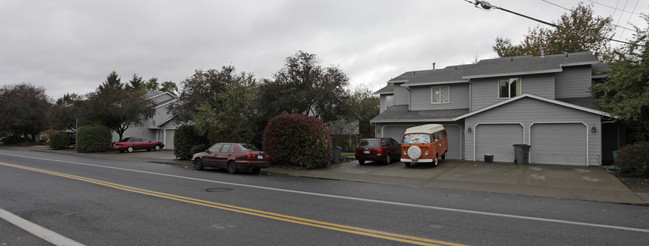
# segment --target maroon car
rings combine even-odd
[[[121,152],[132,152],[135,150],[148,150],[146,151],[155,150],[157,151],[162,149],[165,145],[161,142],[156,141],[152,141],[147,138],[143,137],[130,137],[122,139],[120,142],[112,142],[111,149],[120,151]]]
[[[359,144],[355,150],[355,156],[361,166],[364,164],[366,160],[379,161],[384,162],[388,164],[394,160],[398,160],[400,157],[400,150],[401,146],[399,142],[398,142],[392,138],[367,138],[361,140]]]
[[[229,173],[233,173],[244,170],[250,172],[255,173],[259,172],[261,168],[266,168],[270,166],[270,156],[264,152],[260,151],[253,145],[242,143],[216,143],[209,148],[204,152],[200,152],[193,155],[192,160],[196,170],[200,170],[205,167],[222,168],[227,169]]]

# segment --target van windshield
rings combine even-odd
[[[420,144],[431,143],[431,139],[429,134],[421,133],[415,133],[411,134],[407,134],[404,136],[403,143],[406,144]]]

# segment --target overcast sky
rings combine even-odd
[[[434,61],[437,68],[472,62],[476,59],[496,58],[496,54],[492,50],[496,37],[509,37],[517,45],[530,28],[542,24],[498,10],[487,11],[475,7],[463,0],[246,0],[229,1],[209,0],[91,0],[0,0],[0,84],[5,85],[26,82],[45,87],[47,94],[55,100],[66,93],[84,94],[95,90],[111,71],[116,71],[126,83],[135,73],[147,80],[156,76],[160,82],[172,81],[178,84],[193,74],[196,69],[208,70],[232,64],[238,71],[253,72],[257,79],[268,78],[283,67],[285,58],[294,54],[299,50],[317,54],[323,66],[339,66],[349,77],[352,88],[362,83],[379,90],[389,79],[409,70],[431,69]],[[649,2],[636,0],[584,0],[593,5],[597,15],[605,17],[612,16],[616,25],[629,28],[628,22],[647,27],[638,13],[649,13]],[[574,0],[490,0],[491,4],[547,21],[556,21],[566,10],[559,7],[572,8],[580,1]],[[634,32],[618,27],[615,39],[628,40]]]

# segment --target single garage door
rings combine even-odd
[[[534,124],[531,128],[531,136],[530,163],[581,165],[586,165],[586,133],[586,126],[582,124]]]
[[[503,162],[514,162],[515,156],[513,144],[523,144],[523,127],[518,124],[507,124],[503,125],[478,125],[475,130],[476,137],[475,154],[476,161],[484,160],[484,154],[494,154],[494,161]]]
[[[384,130],[383,135],[383,137],[389,137],[394,138],[397,142],[401,142],[403,135],[408,126],[387,126],[382,130]]]
[[[462,132],[459,126],[457,125],[450,125],[444,124],[444,126],[447,132],[448,136],[448,145],[449,149],[446,155],[447,160],[448,159],[453,159],[458,160],[462,159],[461,152],[462,154],[461,132]]]

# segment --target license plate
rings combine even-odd
[[[364,154],[370,154],[370,152],[371,151],[368,150],[364,151]]]
[[[257,159],[263,159],[265,158],[261,155],[259,155],[258,154]]]

